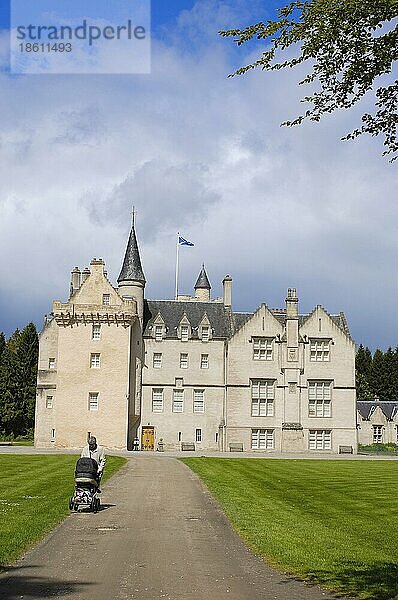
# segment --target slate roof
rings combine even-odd
[[[233,329],[232,311],[221,303],[210,302],[180,301],[173,301],[169,300],[157,301],[146,300],[144,304],[144,336],[152,336],[152,326],[159,313],[163,319],[167,329],[165,338],[177,338],[177,329],[184,315],[187,317],[192,328],[192,339],[198,338],[198,333],[197,329],[206,313],[213,331],[213,338],[219,338],[226,339],[231,336]]]
[[[380,401],[375,400],[371,401],[357,401],[357,409],[361,416],[364,420],[368,420],[376,409],[378,407],[381,409],[387,420],[392,420],[398,411],[398,401]]]
[[[136,235],[134,225],[131,230],[125,254],[123,265],[120,274],[118,278],[118,282],[134,280],[145,284],[146,280],[143,272]]]
[[[211,287],[204,265],[203,265],[200,273],[197,280],[196,285],[195,283],[194,289],[206,289],[210,290],[212,288]]]
[[[186,315],[193,330],[191,336],[195,339],[198,333],[197,328],[206,313],[213,330],[213,337],[217,338],[228,339],[231,337],[253,317],[254,313],[232,312],[230,308],[226,307],[220,302],[187,301],[163,300],[146,300],[144,307],[144,336],[152,336],[152,325],[158,314],[160,314],[165,323],[167,330],[165,338],[177,338],[177,329],[183,316]],[[345,332],[345,328],[340,315],[330,315],[337,326]],[[272,312],[276,319],[284,326],[286,322],[286,314],[281,312]],[[299,315],[299,325],[305,322],[309,315]]]

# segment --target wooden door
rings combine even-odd
[[[154,427],[150,427],[146,426],[147,427],[142,427],[142,438],[141,449],[145,451],[153,451],[154,449]]]

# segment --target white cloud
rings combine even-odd
[[[204,259],[216,294],[220,292],[220,280],[229,271],[234,278],[234,303],[238,309],[251,309],[263,301],[275,306],[282,304],[288,285],[297,285],[303,311],[321,302],[330,312],[345,310],[357,341],[380,346],[398,343],[398,325],[391,321],[390,306],[396,303],[398,288],[394,278],[397,243],[394,227],[398,214],[394,199],[397,168],[381,158],[382,141],[362,138],[352,143],[338,141],[342,134],[354,127],[360,115],[354,111],[337,114],[316,125],[308,123],[298,128],[279,128],[279,123],[299,113],[297,75],[292,71],[271,74],[253,73],[244,78],[226,79],[230,69],[230,41],[201,36],[202,32],[233,24],[234,11],[242,3],[220,2],[220,13],[214,16],[209,7],[215,4],[204,1],[181,16],[174,33],[166,42],[154,41],[152,75],[131,77],[35,77],[11,78],[1,74],[0,119],[0,207],[1,211],[0,252],[9,259],[1,263],[1,328],[8,330],[47,311],[52,298],[67,296],[69,270],[78,264],[83,268],[93,255],[106,258],[111,276],[115,282],[127,239],[131,207],[134,203],[138,210],[137,226],[150,297],[172,297],[176,229],[197,243],[182,255],[181,287],[190,291]],[[195,39],[194,51],[180,41],[185,32],[185,41]]]

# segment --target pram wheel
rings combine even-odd
[[[97,513],[99,510],[100,506],[100,502],[99,498],[94,497],[91,503],[91,510],[95,513]]]

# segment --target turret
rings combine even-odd
[[[136,237],[135,228],[133,223],[126,250],[122,268],[118,278],[119,288],[118,290],[121,297],[125,299],[134,299],[137,303],[137,312],[142,325],[144,310],[144,292],[146,281],[142,268],[138,245]]]
[[[207,274],[205,270],[204,263],[201,270],[194,288],[195,290],[195,298],[200,301],[204,301],[209,302],[210,300],[210,294],[211,286]]]

